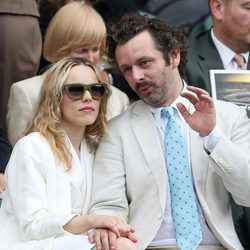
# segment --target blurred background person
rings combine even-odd
[[[4,175],[5,169],[9,159],[12,149],[12,148],[3,129],[3,126],[1,121],[0,124],[0,194],[2,193],[5,187],[5,182]],[[0,200],[0,205],[1,203],[1,198]]]
[[[0,218],[1,224],[0,235],[1,249],[9,250],[22,249],[41,250],[39,249],[54,250],[96,249],[94,244],[89,243],[88,238],[84,233],[93,228],[108,228],[119,237],[123,234],[133,230],[125,221],[118,217],[110,216],[98,216],[86,215],[88,210],[91,192],[92,180],[92,168],[95,152],[99,139],[104,136],[106,129],[106,120],[105,115],[107,108],[107,101],[110,94],[109,84],[105,83],[96,68],[87,60],[75,58],[64,58],[49,68],[42,86],[40,101],[34,117],[24,136],[15,146],[6,170],[6,189],[3,195],[2,206],[0,210]],[[134,244],[126,238],[118,238],[115,249],[134,250]]]
[[[57,12],[50,23],[45,36],[44,49],[44,57],[50,62],[55,62],[66,56],[82,57],[90,61],[95,65],[99,64],[106,47],[106,29],[105,24],[102,18],[92,6],[82,1],[78,2],[72,2],[65,5]],[[47,73],[13,84],[11,88],[8,106],[7,123],[9,140],[13,146],[25,129],[34,111],[34,107],[36,106],[42,82],[46,74]],[[126,110],[129,104],[129,100],[126,94],[115,87],[111,85],[111,91],[112,93],[108,103],[107,119],[109,119],[121,113]],[[103,74],[107,82],[109,80],[108,75],[104,72]]]
[[[31,77],[36,75],[39,65],[42,47],[42,42],[40,29],[38,20],[39,14],[37,3],[35,0],[0,0],[0,34],[1,34],[0,51],[0,117],[3,122],[4,129],[6,132],[6,119],[7,105],[9,94],[9,90],[12,83]]]
[[[239,68],[234,56],[240,54],[245,64],[244,69],[250,69],[249,50],[250,52],[250,11],[248,7],[250,5],[248,0],[209,0],[210,8],[213,22],[213,26],[210,30],[205,30],[195,36],[190,38],[189,45],[189,51],[186,76],[187,83],[200,87],[206,90],[211,94],[211,87],[209,73],[209,69],[217,69],[238,70]]]

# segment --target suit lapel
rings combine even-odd
[[[164,209],[165,203],[165,192],[162,192],[162,190],[166,190],[166,172],[164,156],[162,150],[157,129],[154,120],[153,116],[150,111],[147,105],[140,101],[135,105],[133,112],[133,116],[131,120],[131,125],[138,142],[141,148],[147,163],[147,167],[149,167],[155,179],[158,186],[161,203]]]
[[[89,207],[91,197],[91,193],[92,189],[91,190],[92,184],[92,176],[94,157],[94,153],[90,152],[89,148],[87,147],[86,142],[84,139],[81,145],[81,158],[84,164],[85,171],[86,175],[86,198],[84,203],[83,214],[87,214]]]
[[[65,133],[66,137],[65,140],[72,156],[72,167],[83,171],[84,172],[80,172],[85,176],[84,181],[82,188],[82,191],[84,195],[84,201],[83,214],[87,214],[89,207],[91,197],[91,193],[92,189],[91,190],[92,184],[92,174],[94,158],[94,153],[91,153],[86,144],[86,140],[85,142],[84,138],[81,144],[81,149],[80,156],[81,160],[80,160],[67,135]],[[67,179],[67,186],[65,183],[65,189],[67,188],[70,195],[68,196],[71,197],[71,196],[70,192],[70,180],[68,172],[66,175]],[[71,198],[70,199],[69,205],[70,203],[71,205]]]
[[[198,62],[201,68],[204,73],[209,72],[210,69],[224,69],[223,64],[219,54],[212,40],[211,33],[209,32],[207,32],[205,36],[201,38],[201,39],[200,43],[205,45],[198,48],[198,54],[200,59],[199,62]]]

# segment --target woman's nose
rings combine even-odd
[[[87,101],[91,101],[92,99],[92,98],[91,94],[89,90],[86,90],[83,95],[82,97],[82,101],[84,102]]]

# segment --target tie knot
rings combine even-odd
[[[233,59],[237,64],[238,65],[238,69],[244,70],[245,68],[246,70],[246,65],[244,56],[243,56],[240,54],[235,54],[234,58]]]
[[[172,107],[166,107],[162,109],[161,112],[161,117],[167,117],[165,118],[169,119],[174,116],[174,108]]]

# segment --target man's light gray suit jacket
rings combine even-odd
[[[147,105],[139,101],[130,106],[126,112],[110,121],[108,134],[102,141],[98,149],[94,166],[93,181],[93,196],[91,213],[100,214],[117,214],[125,217],[131,225],[135,227],[139,250],[145,249],[154,238],[163,220],[166,197],[166,170],[164,157],[154,119]],[[190,130],[190,140],[191,162],[195,189],[207,223],[216,237],[224,247],[228,249],[243,250],[235,231],[231,213],[230,199],[231,195],[238,204],[246,206],[250,206],[250,121],[246,116],[246,111],[232,104],[223,102],[216,102],[217,114],[217,125],[221,130],[223,135],[210,155],[204,151],[202,140],[196,132]]]

